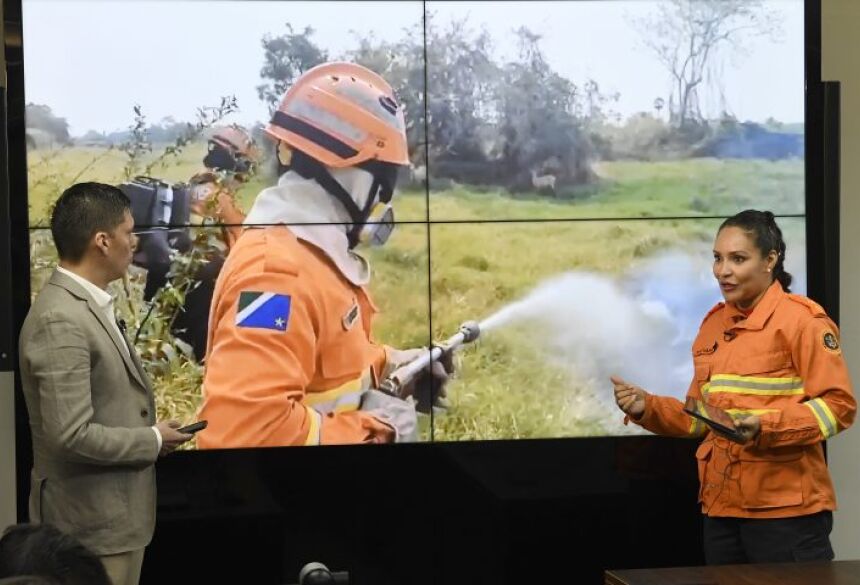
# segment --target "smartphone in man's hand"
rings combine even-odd
[[[197,432],[206,428],[208,424],[208,420],[201,420],[183,427],[176,429],[178,432],[188,434],[193,434]]]

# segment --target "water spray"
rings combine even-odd
[[[464,344],[474,342],[480,336],[481,326],[476,321],[467,321],[461,325],[457,333],[440,345],[434,345],[431,349],[412,361],[398,368],[387,377],[380,385],[379,390],[398,397],[402,396],[402,388],[412,380],[419,373],[446,354],[452,352]]]

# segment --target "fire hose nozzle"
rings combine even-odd
[[[465,343],[473,343],[480,335],[480,325],[475,321],[467,321],[460,326],[458,333],[451,337],[442,344],[431,348],[431,349],[414,360],[398,368],[387,377],[379,386],[379,390],[395,396],[400,396],[402,387],[410,381],[423,370],[439,359],[448,352],[452,352]]]
[[[466,321],[461,326],[459,331],[463,336],[462,343],[470,343],[478,339],[480,335],[480,326],[478,322],[474,321]]]

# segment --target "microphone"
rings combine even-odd
[[[127,330],[127,328],[125,320],[119,317],[116,321],[119,328],[122,333],[125,334]]]
[[[349,585],[349,576],[348,572],[331,572],[324,564],[317,562],[312,562],[305,565],[301,570],[299,574],[299,585]]]

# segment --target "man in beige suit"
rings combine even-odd
[[[178,421],[155,422],[155,406],[152,388],[138,358],[115,319],[112,297],[106,290],[110,282],[123,277],[130,263],[135,241],[129,200],[118,188],[96,183],[84,183],[71,186],[58,199],[50,222],[60,264],[34,302],[26,318],[20,336],[20,367],[32,434],[34,458],[31,483],[30,521],[50,523],[75,537],[101,557],[114,585],[137,584],[145,549],[154,531],[156,490],[154,464],[157,457],[168,453],[192,436],[177,431]]]

